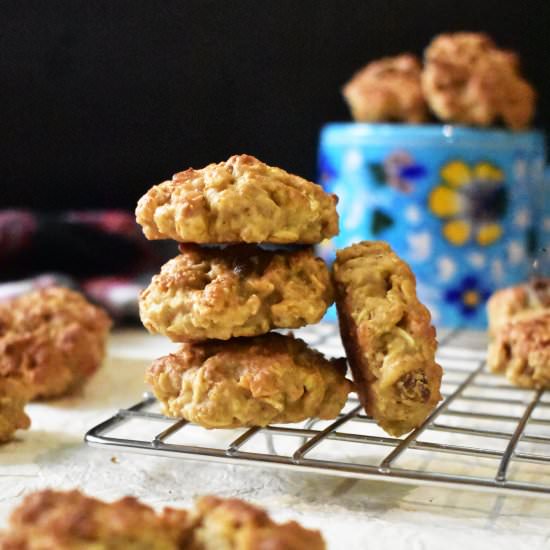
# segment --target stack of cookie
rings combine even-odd
[[[271,167],[248,155],[240,155],[199,170],[189,169],[150,189],[139,201],[135,215],[148,239],[173,239],[179,242],[180,254],[165,264],[140,297],[140,313],[143,324],[150,332],[162,334],[183,345],[176,353],[156,360],[148,370],[146,377],[167,415],[186,419],[208,428],[229,428],[301,421],[309,417],[335,418],[341,410],[352,387],[345,377],[345,360],[328,360],[297,338],[268,331],[275,329],[292,329],[319,322],[334,299],[329,271],[322,260],[314,256],[311,245],[338,234],[337,197],[325,193],[320,186],[278,168]]]

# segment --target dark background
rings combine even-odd
[[[433,35],[447,30],[486,30],[501,46],[521,52],[525,74],[538,87],[540,99],[536,125],[544,127],[550,119],[550,1],[506,2],[499,0],[452,1],[236,0],[184,0],[163,2],[155,0],[60,0],[34,1],[14,0],[0,3],[0,121],[3,138],[0,150],[0,206],[44,209],[112,207],[132,208],[146,188],[189,166],[199,167],[244,151],[270,163],[314,179],[318,130],[324,122],[350,118],[338,90],[357,68],[374,58],[407,50],[420,54]]]

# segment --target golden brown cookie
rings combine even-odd
[[[345,85],[342,91],[344,97],[349,105],[354,119],[359,122],[402,121],[412,123],[420,123],[426,121],[428,117],[427,106],[423,96],[420,77],[421,73],[421,66],[417,57],[411,54],[402,54],[395,57],[387,57],[371,62],[354,75],[352,79]]]
[[[275,523],[266,512],[241,500],[235,499],[222,499],[212,496],[206,496],[197,501],[197,517],[201,519],[194,533],[194,540],[197,548],[204,550],[258,550],[262,549],[283,550],[322,550],[326,547],[319,531],[309,530],[292,521],[281,524]]]
[[[309,530],[292,521],[282,524],[274,523],[264,510],[237,499],[225,499],[209,496],[198,499],[195,509],[190,511],[165,508],[160,514],[131,496],[112,503],[107,503],[87,496],[76,490],[67,492],[44,490],[27,496],[22,503],[12,514],[8,531],[0,534],[0,550],[258,550],[262,549],[285,550],[324,550],[325,546],[321,534],[317,531]]]
[[[416,295],[416,280],[408,265],[397,256],[386,243],[364,241],[339,251],[332,269],[341,334],[361,402],[366,411],[391,435],[399,436],[419,426],[440,400],[441,367],[435,362],[436,341],[429,311],[419,301]]]
[[[10,440],[17,429],[28,429],[30,425],[30,418],[24,413],[24,408],[28,400],[28,393],[23,384],[18,380],[2,376],[0,376],[0,443]]]
[[[528,126],[534,114],[536,94],[531,86],[520,74],[518,56],[512,52],[498,49],[490,37],[481,33],[455,33],[436,36],[425,51],[425,63],[422,75],[422,85],[425,97],[432,111],[443,121],[483,126],[487,126],[500,121],[512,129],[522,129]]]
[[[140,294],[140,315],[143,323],[150,332],[164,334],[174,341],[189,341],[209,339],[227,339],[238,336],[253,336],[263,334],[274,328],[295,328],[319,322],[333,301],[332,285],[329,272],[323,260],[315,257],[311,249],[288,252],[270,252],[253,245],[230,246],[224,249],[204,248],[194,245],[180,245],[181,254],[164,265],[158,275],[154,276],[150,286]]]
[[[21,381],[28,390],[30,398],[47,398],[63,395],[78,387],[96,371],[103,359],[106,340],[111,323],[107,314],[100,308],[91,304],[80,294],[65,288],[48,288],[32,292],[0,304],[0,376],[12,377]]]
[[[325,193],[320,186],[276,167],[271,167],[249,155],[234,155],[224,162],[209,165],[199,170],[191,169],[175,174],[172,179],[153,187],[139,200],[136,211],[136,217],[148,239],[172,239],[182,242],[205,243],[270,243],[283,244],[294,243],[313,244],[336,235],[338,231],[337,199],[335,195]]]
[[[550,388],[550,278],[539,277],[523,284],[502,289],[495,292],[488,301],[487,306],[490,339],[487,362],[490,369],[494,372],[504,373],[511,383],[521,387],[538,388]]]
[[[310,348],[301,340],[275,333],[253,338],[238,338],[223,342],[210,340],[202,343],[183,344],[178,352],[156,360],[147,371],[146,380],[161,403],[165,414],[172,417],[181,417],[207,428],[233,428],[245,426],[264,426],[270,423],[298,422],[313,417],[332,420],[341,411],[352,388],[351,383],[345,377],[346,368],[344,359],[328,360],[320,353]]]
[[[84,495],[78,491],[64,492],[45,490],[27,496],[19,507],[11,514],[9,531],[0,536],[0,550],[168,550],[191,548],[192,523],[187,512],[168,508],[159,514],[133,497],[126,497],[110,504]]]
[[[504,373],[509,381],[515,385],[528,388],[543,388],[550,389],[550,308],[527,311],[517,314],[510,320],[502,324],[493,332],[489,345],[487,362],[488,366],[493,372]]]
[[[518,314],[550,308],[550,278],[539,277],[523,284],[498,290],[490,297],[487,303],[487,309],[489,328],[490,335],[495,335],[501,326],[505,325]]]

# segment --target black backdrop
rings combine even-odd
[[[358,67],[373,58],[407,50],[420,53],[433,35],[445,30],[486,30],[503,46],[520,51],[526,75],[537,85],[540,96],[537,126],[547,125],[550,114],[550,1],[500,0],[363,1],[353,0],[35,0],[12,0],[0,2],[0,122],[3,139],[0,148],[0,207],[28,207],[44,209],[99,207],[132,207],[143,191],[176,171],[225,159],[229,154],[244,152],[314,179],[318,129],[324,122],[349,118],[338,89]]]

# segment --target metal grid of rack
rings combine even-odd
[[[420,427],[402,438],[388,437],[362,410],[356,396],[351,396],[339,417],[333,421],[310,420],[301,424],[275,425],[238,430],[205,430],[188,422],[162,416],[155,397],[146,393],[141,401],[126,409],[119,410],[114,416],[90,430],[84,440],[92,446],[187,459],[262,466],[354,478],[429,484],[550,497],[550,392],[522,389],[509,385],[504,378],[487,372],[485,361],[486,340],[484,334],[457,330],[440,335],[438,358],[445,372],[442,391],[445,398]],[[337,355],[342,352],[335,326],[327,324],[300,330],[297,334],[328,355]]]

